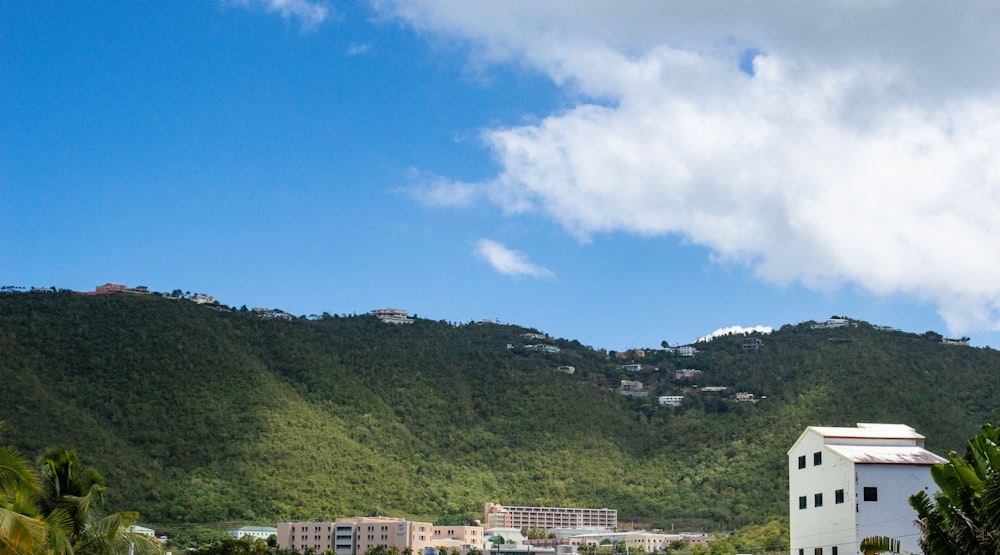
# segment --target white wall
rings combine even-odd
[[[922,490],[933,496],[938,490],[931,477],[929,467],[912,465],[857,465],[858,514],[858,533],[860,538],[875,536],[887,536],[901,540],[901,552],[921,553],[918,543],[920,533],[914,523],[918,515],[907,502],[910,496]],[[862,493],[865,486],[877,487],[878,501],[874,502],[863,501]]]
[[[839,555],[851,554],[857,550],[855,519],[853,463],[834,453],[824,446],[823,439],[817,432],[807,432],[789,454],[789,506],[791,539],[790,544],[792,555],[798,555],[799,549],[805,549],[806,555],[813,555],[815,547],[822,547],[825,554],[831,554],[831,546],[838,546]],[[843,504],[835,504],[835,492],[838,488],[844,490],[845,500]],[[823,494],[823,504],[820,508],[815,506],[815,496],[818,492]],[[806,456],[806,468],[798,469],[798,456]],[[807,509],[799,509],[799,496],[806,496]],[[821,465],[814,465],[814,455],[817,451],[822,453]]]

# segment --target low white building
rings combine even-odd
[[[241,527],[227,530],[228,535],[236,539],[247,537],[255,539],[260,539],[267,540],[271,535],[277,536],[277,527],[257,526],[243,526]]]
[[[680,407],[683,400],[683,396],[658,396],[658,402],[660,406]]]
[[[872,536],[885,536],[900,539],[902,551],[919,553],[919,532],[914,523],[917,515],[908,503],[909,497],[922,490],[932,496],[938,490],[931,477],[928,467],[947,460],[924,449],[924,437],[908,426],[900,424],[861,424],[857,428],[809,426],[788,452],[789,472],[790,555],[845,555],[859,553],[860,540]]]

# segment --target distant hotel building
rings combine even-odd
[[[279,522],[277,528],[277,547],[303,552],[312,547],[318,554],[330,550],[337,555],[362,555],[369,549],[376,546],[396,549],[398,554],[409,548],[415,553],[421,553],[428,547],[456,548],[465,553],[474,548],[482,551],[484,547],[484,532],[481,526],[435,526],[427,522],[418,522],[388,517],[352,517],[340,518],[333,522]]]
[[[558,528],[581,529],[597,529],[614,530],[617,526],[617,510],[609,509],[535,507],[517,506],[505,506],[487,502],[484,506],[484,518],[483,523],[486,528],[506,528],[553,529]]]

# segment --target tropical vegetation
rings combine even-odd
[[[954,451],[949,454],[949,462],[932,466],[931,474],[940,491],[931,496],[922,491],[911,497],[910,503],[918,513],[918,524],[922,533],[920,546],[927,555],[941,555],[957,553],[972,555],[995,555],[1000,553],[1000,429],[987,423],[980,433],[969,440],[963,457],[959,457]]]
[[[152,555],[160,553],[160,545],[155,539],[133,531],[139,516],[133,512],[117,512],[105,515],[100,512],[105,489],[102,478],[94,469],[82,466],[75,452],[70,450],[50,451],[40,458],[37,472],[10,446],[0,449],[0,553],[8,555]]]
[[[479,518],[483,501],[520,505],[612,507],[629,526],[681,530],[739,530],[726,540],[734,546],[778,547],[787,524],[787,449],[807,425],[851,426],[858,422],[902,422],[927,435],[927,448],[942,454],[961,447],[1000,407],[1000,353],[992,349],[942,345],[939,334],[888,331],[860,321],[842,329],[814,329],[811,321],[787,325],[762,339],[760,350],[746,353],[735,336],[697,344],[698,354],[689,359],[659,348],[617,353],[559,338],[527,339],[521,334],[543,332],[527,326],[480,322],[457,323],[419,318],[411,325],[386,325],[370,315],[322,314],[268,321],[245,309],[201,306],[172,296],[124,294],[85,296],[68,292],[0,293],[0,418],[8,423],[6,439],[21,453],[49,454],[69,444],[116,485],[102,494],[109,505],[140,510],[143,524],[206,547],[219,543],[226,527],[381,513],[433,521],[441,516]],[[4,477],[4,514],[36,518],[39,514],[17,510],[32,487],[24,478]],[[626,396],[617,391],[622,379],[641,381],[648,396]],[[659,407],[657,395],[684,395],[681,408]],[[557,353],[532,352],[523,345],[542,342],[560,347]],[[698,378],[675,378],[678,369],[702,370]],[[758,402],[735,402],[735,392],[752,392]],[[36,476],[40,496],[48,470]],[[719,393],[702,390],[712,384],[729,388]],[[562,365],[575,367],[572,375],[555,370]],[[622,366],[641,363],[636,372]]]

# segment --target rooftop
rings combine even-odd
[[[901,446],[866,446],[844,445],[830,445],[829,449],[851,461],[857,464],[894,464],[927,466],[947,462],[947,460],[921,447]]]

